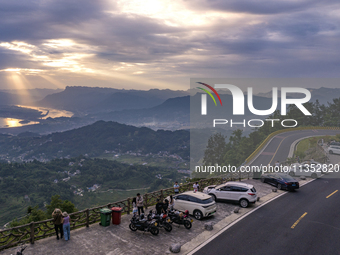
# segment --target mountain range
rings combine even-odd
[[[148,91],[134,90],[121,90],[109,88],[75,87],[67,87],[64,91],[46,96],[45,98],[35,103],[38,106],[67,110],[82,115],[101,112],[107,112],[128,109],[135,109],[150,108],[158,105],[170,98],[188,95],[188,92],[182,91],[174,91],[167,89],[166,90],[152,89]]]
[[[161,130],[155,131],[145,127],[140,128],[114,122],[97,121],[96,123],[79,128],[63,132],[58,132],[43,136],[35,136],[31,133],[28,133],[16,136],[4,135],[0,136],[0,153],[3,160],[11,160],[16,157],[15,161],[21,161],[27,159],[51,160],[58,157],[72,157],[86,154],[91,157],[95,157],[104,154],[105,151],[113,151],[116,153],[131,151],[138,152],[145,154],[150,153],[157,153],[160,151],[166,151],[177,154],[184,158],[189,157],[189,132],[184,130],[170,131]]]

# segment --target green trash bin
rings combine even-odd
[[[260,179],[262,174],[263,174],[262,169],[258,169],[254,171],[253,174],[253,179]]]
[[[100,208],[100,212],[101,220],[100,225],[105,227],[110,225],[111,215],[112,211],[110,209],[106,208],[102,208],[101,210]]]

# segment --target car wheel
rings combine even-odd
[[[290,173],[289,171],[289,175],[293,177],[295,176],[295,174],[292,170]]]
[[[130,230],[135,231],[137,231],[137,229],[135,225],[131,223],[129,225]]]
[[[282,186],[279,182],[277,185],[277,189],[281,190],[282,188]]]
[[[333,154],[333,151],[331,150],[328,152],[331,154]]]
[[[186,229],[190,229],[192,226],[191,222],[188,220],[184,220],[184,226]]]
[[[317,174],[315,173],[314,173],[310,176],[314,179],[318,178],[317,177]]]
[[[262,184],[263,183],[265,182],[265,178],[262,177],[261,180]]]
[[[248,207],[249,203],[250,202],[246,199],[241,199],[240,202],[239,201],[241,207],[244,208]]]
[[[212,198],[215,202],[217,200],[215,195],[213,194],[208,194],[211,195]]]
[[[203,218],[203,213],[199,210],[195,210],[193,213],[193,214],[195,218],[195,219],[200,220]]]

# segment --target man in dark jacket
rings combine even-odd
[[[163,203],[159,200],[161,199],[157,199],[156,210],[156,212],[159,216],[163,211]]]

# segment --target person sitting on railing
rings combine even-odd
[[[55,231],[57,236],[57,240],[59,240],[59,233],[58,233],[60,230],[60,235],[62,239],[63,237],[63,219],[61,210],[59,208],[55,208],[55,209],[52,214],[53,219],[53,223],[55,227]]]
[[[70,218],[67,212],[63,212],[64,221],[63,224],[64,236],[66,241],[70,240]]]

